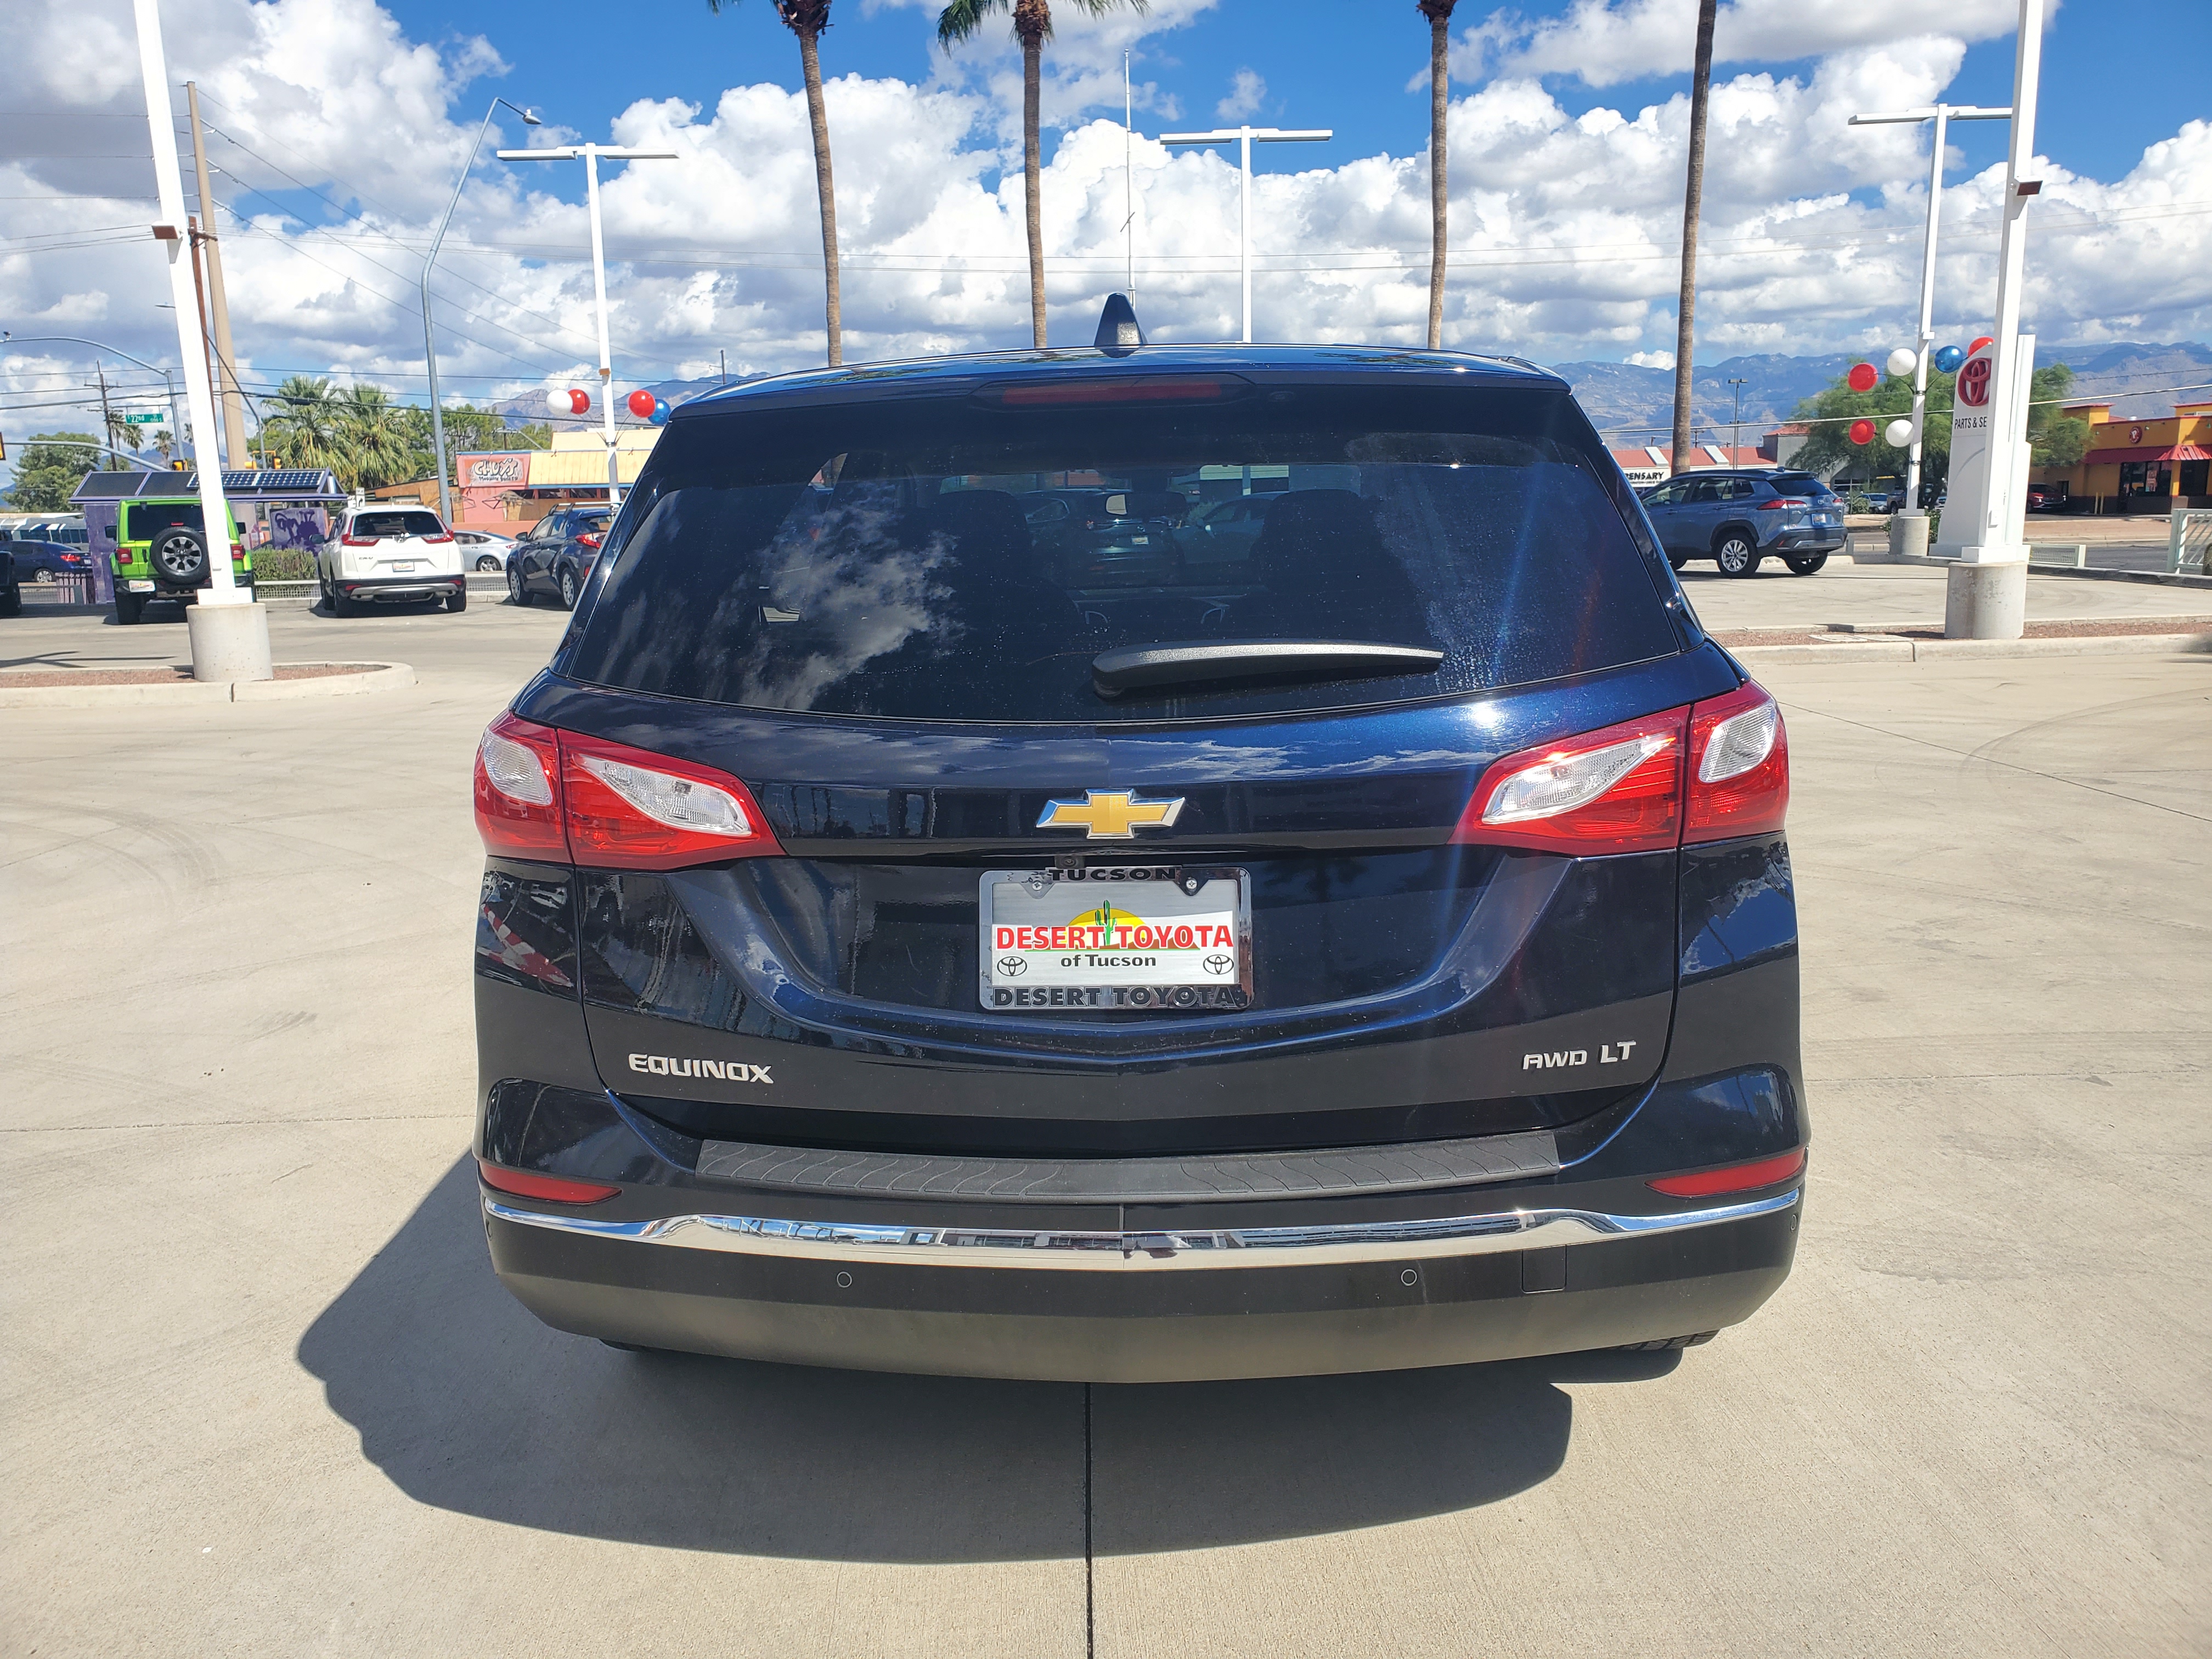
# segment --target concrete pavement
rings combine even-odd
[[[7,1504],[0,1565],[10,1650],[117,1654],[1330,1655],[2203,1652],[2212,1642],[2207,1084],[2212,1047],[2212,656],[1771,667],[1790,722],[1814,1160],[1798,1272],[1761,1316],[1686,1356],[1595,1356],[1401,1376],[1152,1389],[971,1383],[624,1355],[546,1331],[504,1297],[486,1267],[465,1153],[473,1082],[467,951],[478,868],[466,778],[477,732],[549,649],[564,619],[488,605],[458,617],[276,619],[276,654],[409,660],[421,684],[395,695],[312,703],[17,714],[0,726],[4,1182]],[[58,617],[0,631],[8,659],[160,652],[167,632]],[[1743,599],[1844,587],[1826,576],[1694,586]]]

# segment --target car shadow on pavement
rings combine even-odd
[[[1467,1509],[1540,1485],[1562,1465],[1571,1429],[1572,1401],[1559,1383],[1648,1381],[1674,1369],[1679,1355],[1606,1353],[1401,1373],[1203,1384],[1097,1387],[1087,1406],[1083,1386],[837,1371],[682,1355],[627,1353],[544,1328],[498,1285],[485,1253],[473,1161],[464,1157],[303,1335],[296,1353],[375,1466],[418,1502],[525,1527],[659,1546],[812,1559],[912,1564],[1066,1559],[1084,1553],[1139,1553],[1326,1534]]]

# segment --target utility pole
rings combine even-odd
[[[254,463],[247,443],[245,410],[235,372],[235,361],[228,310],[224,274],[216,226],[216,206],[210,188],[196,82],[188,81],[185,85],[202,229],[199,240],[205,246],[208,289],[221,386],[224,440],[223,451],[228,465],[236,468],[250,468]]]
[[[1927,386],[1933,337],[1932,310],[1948,124],[1954,120],[2009,119],[2012,109],[1940,104],[1900,111],[1853,114],[1850,125],[1934,123],[1929,186],[1911,421],[1913,432],[1909,446],[1904,513],[1924,520],[1925,513],[1919,502]]]
[[[726,349],[718,349],[718,357],[720,361],[720,385],[726,386],[728,380],[726,367]]]
[[[112,439],[116,434],[104,373],[104,366],[95,360],[103,419],[103,439]],[[103,470],[115,470],[115,459],[111,453],[103,462]]]
[[[1742,393],[1741,388],[1748,382],[1746,378],[1732,377],[1727,382],[1734,390],[1734,408],[1731,428],[1730,465],[1737,465],[1741,444],[1741,414]]]
[[[1699,0],[1693,55],[1693,70],[1678,305],[1678,325],[1672,441],[1672,473],[1684,471],[1692,441],[1694,317],[1698,240],[1705,151],[1712,46],[1717,0]]]
[[[2026,434],[2033,341],[2018,328],[2024,282],[2026,211],[2043,184],[2034,173],[2034,125],[2039,90],[2044,0],[2021,0],[2016,49],[2014,91],[2001,233],[1994,339],[1961,364],[1954,414],[1950,495],[1936,555],[1958,561],[1947,574],[1946,637],[2017,640],[2024,632],[2027,564],[2023,521],[2028,450]]]
[[[165,250],[190,414],[196,431],[212,434],[216,422],[214,391],[207,369],[204,337],[196,343],[189,332],[185,307],[194,301],[196,286],[187,265],[191,250],[157,0],[132,0],[161,217],[150,228]],[[231,514],[223,493],[221,466],[212,455],[202,454],[195,468],[210,586],[197,592],[186,614],[194,678],[203,681],[272,680],[273,677],[265,610],[235,582],[232,565]]]
[[[540,125],[540,118],[533,109],[521,107],[503,98],[495,96],[455,185],[453,194],[434,234],[420,280],[432,430],[432,447],[438,471],[440,518],[450,529],[453,520],[448,461],[446,454],[441,399],[439,387],[428,285],[430,274],[483,138],[498,108],[503,105],[515,111],[526,125]]]
[[[1240,143],[1240,264],[1242,284],[1242,343],[1252,343],[1252,266],[1251,228],[1252,182],[1251,147],[1255,142],[1299,142],[1322,141],[1333,138],[1333,130],[1286,130],[1247,126],[1203,132],[1160,135],[1163,144],[1212,144],[1235,141]]]
[[[607,448],[610,505],[619,508],[621,502],[618,462],[618,441],[611,393],[612,378],[598,162],[601,160],[678,159],[675,152],[655,152],[588,143],[582,145],[495,152],[501,161],[538,161],[582,159],[585,162],[597,308],[604,441]]]

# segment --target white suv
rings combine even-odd
[[[333,616],[353,616],[363,604],[439,599],[452,612],[466,609],[464,550],[434,513],[423,507],[356,506],[343,509],[318,554],[318,578],[325,603]]]

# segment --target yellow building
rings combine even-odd
[[[2109,403],[2086,402],[2064,406],[2064,415],[2090,422],[2089,444],[2081,463],[2071,468],[2039,467],[2032,474],[2032,482],[2062,483],[2079,510],[2102,513],[2166,513],[2178,507],[2212,507],[2212,401],[2178,404],[2172,417],[2112,417]]]

